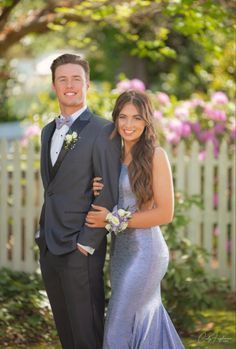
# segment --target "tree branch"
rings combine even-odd
[[[81,21],[83,17],[70,14],[63,14],[55,12],[56,8],[64,6],[70,7],[75,2],[71,0],[58,2],[54,0],[50,0],[52,1],[48,1],[47,6],[40,10],[30,11],[27,17],[18,18],[17,23],[6,26],[0,35],[0,54],[4,55],[9,48],[13,45],[17,43],[21,39],[27,35],[31,33],[36,33],[41,34],[51,30],[48,26],[48,24],[53,23],[58,23],[62,18],[68,21],[74,20],[75,21]],[[77,6],[80,2],[76,1]]]
[[[0,32],[1,32],[6,24],[10,14],[11,14],[12,11],[15,7],[21,0],[13,0],[10,6],[3,7],[0,15]]]

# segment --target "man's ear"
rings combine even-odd
[[[86,83],[87,91],[89,89],[90,85],[90,80],[87,80]]]
[[[55,86],[53,82],[51,85],[52,90],[55,92],[56,90],[55,91]]]

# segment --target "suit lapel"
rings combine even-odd
[[[78,140],[79,140],[79,136],[82,130],[89,122],[92,115],[88,108],[75,120],[75,121],[72,125],[67,134],[70,134],[75,131],[76,132],[78,136]],[[53,167],[52,168],[50,179],[52,181],[61,165],[64,160],[66,156],[72,149],[65,148],[64,143],[63,144],[63,145],[56,161]]]

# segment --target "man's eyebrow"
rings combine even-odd
[[[63,78],[67,78],[69,76],[62,75],[60,76],[58,76],[57,79]],[[81,75],[72,75],[72,77],[77,77],[81,78]]]

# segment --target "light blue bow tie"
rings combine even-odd
[[[73,122],[73,121],[72,117],[68,117],[64,118],[57,117],[55,120],[56,124],[56,128],[59,129],[64,125],[67,125],[68,127],[72,127],[71,126]]]

